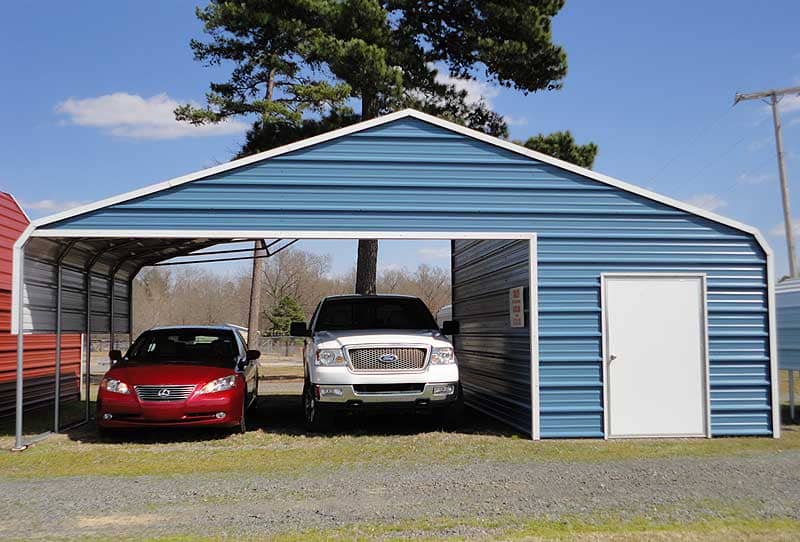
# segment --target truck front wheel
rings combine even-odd
[[[327,429],[328,425],[327,413],[315,396],[314,391],[314,387],[307,379],[304,384],[303,397],[303,405],[305,424],[307,430],[313,432],[323,432]]]

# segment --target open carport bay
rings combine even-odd
[[[23,453],[0,454],[0,539],[154,539],[187,540],[226,538],[296,540],[421,538],[492,539],[560,538],[632,540],[658,536],[668,539],[749,539],[794,540],[800,527],[800,472],[800,432],[796,426],[784,426],[783,439],[753,438],[601,441],[580,440],[533,443],[510,432],[504,432],[476,412],[458,434],[436,431],[423,418],[403,416],[344,419],[331,435],[305,435],[295,395],[263,399],[246,434],[211,436],[205,432],[148,432],[99,440],[90,424],[39,443]],[[7,435],[0,444],[8,447],[13,440]]]

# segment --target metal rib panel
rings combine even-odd
[[[602,413],[584,411],[586,393],[601,394],[599,275],[604,272],[707,273],[713,434],[763,434],[770,433],[766,257],[750,235],[645,198],[412,119],[401,120],[73,218],[52,226],[58,228],[123,229],[205,230],[434,231],[524,231],[538,234],[539,266],[542,436],[602,436]],[[503,291],[524,282],[525,269],[504,263],[511,245],[498,242],[481,246],[464,241],[457,249],[453,286],[454,312],[463,311],[463,335],[456,341],[477,353],[483,340],[499,358],[515,360],[509,378],[525,380],[520,344],[512,332],[510,339]],[[518,425],[524,418],[524,386],[518,383],[520,396],[489,399],[476,382],[497,388],[501,377],[477,368],[485,364],[465,351],[466,394],[482,398],[480,407]],[[467,263],[482,254],[490,261],[479,273]],[[738,408],[754,414],[745,422],[728,414]]]

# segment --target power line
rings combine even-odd
[[[673,164],[678,157],[682,155],[683,149],[693,146],[700,138],[708,133],[719,124],[721,120],[727,116],[732,111],[733,105],[725,110],[710,123],[701,128],[689,142],[680,147],[680,150],[668,159],[656,172],[652,178],[654,180],[660,177],[663,172],[671,165]]]

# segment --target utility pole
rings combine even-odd
[[[263,278],[263,260],[266,253],[264,240],[255,240],[253,250],[254,254],[252,269],[250,300],[248,323],[248,349],[259,349],[260,316],[261,308],[261,293]]]
[[[761,92],[747,93],[748,94],[736,93],[734,105],[747,100],[760,99],[771,106],[773,118],[775,135],[777,156],[785,225],[789,262],[790,276],[793,278],[798,276],[797,270],[796,247],[791,215],[788,185],[785,168],[781,126],[778,104],[783,96],[791,94],[800,95],[800,86],[781,89],[774,89]]]

